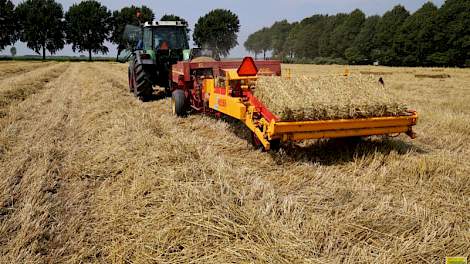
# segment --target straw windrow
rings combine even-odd
[[[378,84],[377,80],[371,76],[358,75],[350,77],[329,76],[315,77],[302,77],[294,78],[289,80],[278,77],[263,77],[258,80],[255,94],[272,112],[283,120],[317,120],[340,119],[394,116],[407,115],[407,107],[391,94],[385,88]]]

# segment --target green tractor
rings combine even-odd
[[[134,38],[136,39],[137,43],[130,57],[130,61],[128,70],[129,88],[136,96],[143,100],[147,99],[152,95],[154,86],[158,86],[164,88],[167,93],[169,93],[171,84],[171,67],[179,61],[188,60],[190,56],[190,52],[187,32],[187,24],[179,21],[156,21],[152,22],[147,22],[135,32]]]

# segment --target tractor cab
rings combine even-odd
[[[190,52],[187,31],[187,24],[180,21],[155,21],[151,22],[146,22],[142,29],[142,49],[155,60],[162,56],[172,61],[180,61],[189,60],[190,56]]]

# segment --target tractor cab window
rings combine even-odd
[[[143,37],[143,41],[144,49],[152,49],[152,29],[150,28],[144,28]]]
[[[187,35],[186,28],[182,27],[155,27],[154,30],[154,47],[157,49],[187,49],[189,48],[187,39]]]

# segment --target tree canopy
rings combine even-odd
[[[99,52],[105,54],[108,52],[108,48],[103,43],[110,38],[111,24],[111,13],[107,8],[96,1],[92,0],[87,0],[71,6],[65,16],[66,26],[66,33],[67,43],[72,45],[73,51],[80,51],[78,52],[88,51],[90,61],[92,58],[92,53],[97,53]]]
[[[16,11],[21,22],[21,32],[20,37],[21,41],[26,42],[27,46],[40,55],[42,51],[43,60],[46,55],[46,50],[53,54],[63,48],[65,43],[64,38],[65,37],[64,33],[63,12],[62,5],[52,0],[27,0],[18,5]]]
[[[438,12],[438,8],[432,3],[430,2],[425,4],[413,14],[407,18],[395,36],[395,48],[397,52],[397,56],[402,59],[400,65],[412,66],[421,65],[425,66],[432,65],[432,61],[429,61],[428,56],[432,54],[434,49],[433,42],[435,33],[437,32],[437,25],[435,24]]]
[[[10,0],[0,0],[0,51],[4,49],[5,47],[13,44],[17,39],[17,35],[18,21],[16,17],[14,5]]]
[[[128,43],[128,39],[124,36],[124,32],[127,24],[128,25],[140,26],[140,22],[153,21],[155,17],[153,12],[148,6],[137,7],[133,5],[132,6],[123,8],[119,10],[114,11],[112,15],[112,24],[111,22],[112,32],[110,41],[117,45],[117,57],[125,49],[135,43]]]
[[[373,62],[373,58],[372,54],[376,48],[373,42],[377,31],[377,26],[380,20],[380,16],[372,16],[367,18],[366,18],[361,29],[357,35],[354,39],[351,46],[345,51],[345,56],[348,61],[352,63],[362,63],[369,64]]]
[[[419,9],[412,14],[401,5],[396,6],[382,16],[375,15],[367,17],[361,10],[357,9],[348,14],[324,15],[316,14],[297,22],[290,23],[285,20],[275,22],[272,26],[263,28],[251,34],[244,45],[248,51],[257,54],[262,50],[267,51],[272,51],[272,57],[291,62],[315,62],[319,61],[333,63],[347,62],[351,64],[371,64],[377,61],[381,64],[395,66],[461,66],[470,65],[470,9],[470,0],[446,0],[444,4],[439,8],[430,2],[426,3]]]
[[[214,9],[204,16],[199,18],[198,22],[196,23],[193,35],[193,39],[196,45],[200,47],[210,49],[216,58],[220,58],[220,56],[227,56],[232,48],[238,45],[237,38],[237,33],[239,32],[240,24],[238,16],[229,10],[221,9]]]
[[[466,0],[447,0],[440,9],[438,13],[437,25],[439,26],[439,32],[436,37],[439,48],[436,53],[432,55],[430,59],[439,61],[445,65],[455,65],[462,66],[470,62],[470,1]]]
[[[258,46],[259,39],[259,35],[253,34],[249,36],[247,40],[244,44],[245,49],[249,51],[249,52],[253,52],[255,54],[255,58],[257,58],[257,55],[263,52],[261,48],[259,44]]]
[[[187,21],[185,19],[173,14],[166,14],[159,20],[164,21],[181,21],[185,23],[187,23]]]

